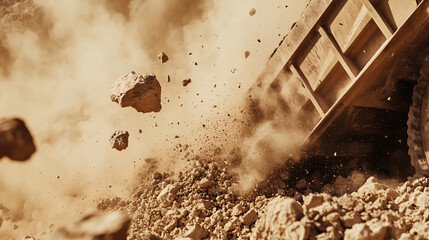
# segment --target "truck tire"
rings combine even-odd
[[[429,176],[429,55],[424,60],[424,61],[420,70],[420,75],[413,91],[412,102],[409,111],[407,124],[408,128],[407,131],[408,137],[407,142],[409,155],[411,159],[411,163],[414,167],[417,173]]]

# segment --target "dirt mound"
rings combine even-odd
[[[7,118],[5,119],[0,119],[0,159],[4,156],[8,157],[13,160],[20,160],[18,161],[28,160],[31,156],[36,150],[32,137],[30,133],[23,120],[16,118]]]
[[[155,75],[154,74],[146,75],[137,74],[136,72],[132,71],[124,75],[116,80],[111,89],[110,93],[110,97],[113,102],[117,102],[121,107],[127,107],[131,106],[139,112],[147,113],[148,112],[158,112],[162,109],[161,102],[161,87]]]
[[[180,172],[176,175],[169,173],[163,173],[146,171],[143,175],[150,176],[143,179],[132,200],[122,201],[117,198],[104,200],[98,204],[99,210],[124,210],[129,212],[132,217],[132,221],[129,233],[129,239],[138,239],[142,236],[156,235],[164,239],[170,239],[180,237],[195,239],[211,238],[215,239],[246,238],[250,237],[251,227],[257,219],[264,197],[260,197],[257,201],[246,200],[243,196],[234,194],[234,188],[235,178],[228,173],[225,165],[213,162],[205,163],[197,161],[189,171]]]
[[[338,196],[334,196],[326,193],[308,193],[301,197],[296,197],[297,192],[285,191],[274,194],[261,193],[251,196],[240,195],[235,191],[236,177],[228,173],[228,166],[222,163],[197,161],[190,170],[176,174],[146,171],[142,174],[149,177],[144,177],[136,192],[131,200],[122,200],[118,198],[106,199],[100,202],[98,206],[100,210],[125,210],[133,217],[127,239],[139,239],[143,236],[151,236],[157,239],[185,238],[190,239],[427,239],[429,235],[429,214],[425,210],[429,205],[429,180],[424,177],[412,179],[402,184],[387,184],[372,177],[368,178],[358,190]],[[337,183],[333,183],[332,188],[345,181],[343,177],[338,177]]]

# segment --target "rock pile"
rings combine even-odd
[[[33,138],[25,124],[23,120],[16,118],[7,118],[3,119],[0,119],[0,158],[5,156],[13,160],[20,160],[18,161],[28,160],[36,150],[33,140]]]
[[[131,106],[139,112],[147,113],[148,112],[158,112],[162,109],[161,102],[161,87],[155,75],[154,74],[146,75],[137,74],[136,72],[132,71],[124,75],[116,80],[112,87],[110,91],[110,97],[113,102],[117,102],[121,107],[127,107]]]
[[[128,143],[129,133],[126,131],[118,131],[118,130],[114,132],[110,139],[111,147],[119,151],[121,151],[127,148],[128,147]]]
[[[260,198],[256,201],[247,200],[242,196],[233,193],[234,177],[227,173],[226,166],[214,162],[204,163],[198,160],[192,168],[184,173],[180,172],[177,176],[173,174],[154,172],[138,188],[132,200],[122,201],[118,198],[102,200],[98,206],[100,210],[121,210],[128,211],[132,218],[128,239],[165,239],[181,238],[190,239],[219,239],[250,238],[251,228],[256,221],[264,198]]]
[[[190,170],[176,174],[145,171],[147,177],[139,186],[131,200],[107,199],[100,202],[98,206],[99,210],[125,210],[133,217],[127,239],[293,239],[360,239],[429,239],[429,214],[426,210],[429,206],[429,180],[423,177],[414,179],[393,187],[382,183],[370,177],[357,191],[336,196],[325,193],[308,193],[303,196],[295,192],[271,194],[257,194],[253,197],[236,194],[235,187],[236,181],[234,176],[228,173],[226,165],[215,162],[205,163],[198,160]]]
[[[254,228],[252,237],[256,239],[338,239],[353,240],[376,239],[429,239],[429,215],[426,210],[429,200],[429,180],[424,177],[408,181],[401,186],[393,187],[383,184],[370,177],[358,191],[338,197],[333,197],[325,193],[310,194],[303,197],[303,202],[299,203],[293,199],[284,197],[276,198],[269,201]]]

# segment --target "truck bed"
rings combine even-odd
[[[422,46],[429,46],[429,1],[401,0],[319,0],[310,2],[300,19],[272,56],[263,72],[258,79],[258,86],[270,85],[274,81],[286,81],[286,85],[294,90],[292,94],[288,94],[284,96],[286,102],[292,102],[299,105],[297,115],[306,116],[302,127],[306,129],[307,136],[301,146],[311,147],[342,114],[347,107],[352,105],[388,109],[394,107],[390,98],[380,92],[389,87],[389,79],[402,59],[413,51],[418,52]]]

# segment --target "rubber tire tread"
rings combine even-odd
[[[423,145],[422,135],[421,128],[421,115],[423,103],[423,100],[425,96],[429,82],[429,56],[425,58],[425,59],[422,67],[420,71],[420,75],[418,79],[417,83],[414,87],[413,91],[412,102],[408,113],[407,130],[408,139],[407,140],[408,149],[408,153],[411,159],[411,164],[416,169],[416,173],[425,175],[429,177],[429,162],[425,155],[425,151]],[[429,96],[425,99],[429,102]]]

